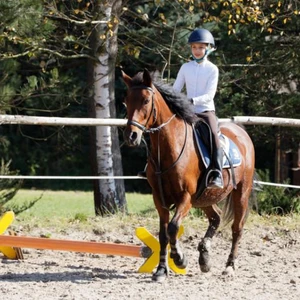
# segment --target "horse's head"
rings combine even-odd
[[[132,78],[125,74],[122,70],[122,76],[125,83],[128,89],[126,98],[125,99],[125,106],[126,104],[128,122],[126,128],[124,132],[124,138],[129,146],[137,146],[140,144],[143,132],[152,126],[155,121],[155,112],[154,101],[155,93],[154,88],[151,77],[149,71],[145,69],[144,72],[139,73]]]

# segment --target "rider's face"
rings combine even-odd
[[[203,43],[192,43],[191,46],[191,50],[193,55],[196,59],[200,59],[205,55],[206,47],[207,49],[207,44]]]

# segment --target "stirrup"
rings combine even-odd
[[[207,188],[210,189],[223,189],[224,187],[222,172],[221,171],[217,169],[212,169],[210,173],[212,172],[216,172],[217,174],[214,176],[212,178],[207,184]]]
[[[219,182],[215,182],[217,181],[213,180],[208,184],[207,189],[223,189],[224,187],[223,183],[221,181]]]

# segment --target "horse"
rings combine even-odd
[[[152,276],[153,281],[162,282],[168,277],[169,272],[167,256],[168,252],[167,247],[170,243],[170,256],[178,268],[185,268],[187,264],[187,259],[177,239],[177,233],[182,222],[192,207],[202,209],[208,219],[209,224],[206,232],[198,245],[200,270],[207,273],[211,268],[210,255],[211,242],[220,224],[222,214],[222,220],[227,224],[232,221],[232,244],[223,275],[232,276],[235,270],[235,263],[238,253],[238,246],[248,212],[248,204],[252,189],[255,165],[254,146],[247,132],[240,126],[232,122],[225,123],[219,122],[221,133],[233,141],[238,147],[241,157],[240,165],[231,169],[223,169],[223,175],[224,185],[223,189],[205,189],[200,195],[197,191],[198,184],[204,176],[206,167],[203,162],[196,147],[196,141],[193,132],[193,125],[196,119],[192,106],[184,94],[173,92],[172,86],[153,80],[147,69],[131,77],[122,71],[122,78],[127,87],[127,94],[124,101],[126,108],[128,121],[123,134],[125,142],[132,147],[140,145],[144,133],[149,133],[150,148],[146,173],[147,179],[152,189],[154,203],[159,216],[159,231],[160,257],[158,265]],[[222,210],[216,204],[226,199]],[[174,213],[170,222],[170,212],[174,207]]]

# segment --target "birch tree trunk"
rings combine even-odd
[[[93,96],[91,97],[90,110],[91,115],[96,118],[115,118],[114,92],[115,72],[115,62],[117,54],[117,38],[118,20],[117,18],[119,10],[122,6],[122,0],[98,0],[98,14],[102,21],[104,20],[108,22],[107,24],[98,24],[93,31],[91,42],[91,46],[94,52],[94,56],[98,59],[98,63],[90,62],[90,79],[93,85]],[[118,140],[118,131],[109,126],[98,126],[95,128],[91,128],[91,142],[94,147],[92,147],[91,160],[93,173],[99,175],[113,177],[117,169],[118,175],[122,175],[122,169],[121,158]],[[124,185],[123,179],[116,182],[113,178],[109,179],[94,181],[94,195],[95,211],[96,215],[105,215],[126,210],[126,203]]]

